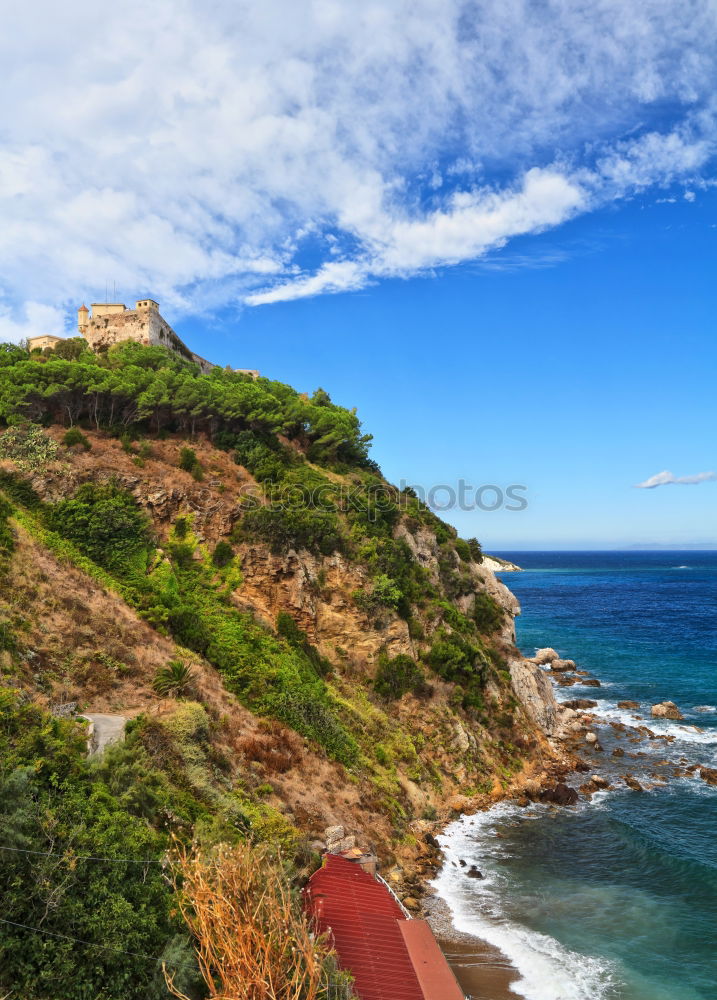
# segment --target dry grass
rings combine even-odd
[[[200,969],[209,990],[209,1000],[318,1000],[326,984],[325,962],[328,952],[321,940],[313,939],[308,921],[293,896],[280,862],[264,848],[243,844],[231,847],[222,846],[207,854],[195,846],[191,851],[176,843],[172,866],[174,882],[182,914],[195,939]],[[190,1000],[175,987],[165,966],[164,973],[170,993],[181,1000]]]
[[[271,721],[262,724],[259,731],[242,737],[237,743],[237,748],[248,761],[261,763],[268,774],[282,774],[299,765],[303,757],[301,741],[294,732],[277,722]]]

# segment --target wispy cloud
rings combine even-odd
[[[484,257],[517,236],[549,230],[600,204],[679,184],[689,197],[710,181],[709,166],[717,149],[713,81],[717,10],[711,0],[595,0],[590,5],[526,0],[396,0],[350,4],[334,0],[217,0],[208,7],[197,0],[128,0],[113,8],[85,0],[39,1],[9,6],[0,43],[6,97],[0,117],[0,296],[13,310],[12,322],[28,324],[29,303],[53,304],[102,293],[107,279],[128,296],[147,289],[177,308],[195,312],[232,302],[257,305],[361,287],[379,278],[407,276]]]
[[[672,484],[693,485],[697,485],[704,482],[717,481],[717,475],[714,471],[704,472],[686,476],[679,477],[675,477],[672,472],[666,470],[654,475],[643,482],[634,485],[636,488],[645,489],[653,489],[659,486]]]

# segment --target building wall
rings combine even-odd
[[[92,303],[92,315],[95,317],[118,314],[126,311],[126,305],[119,303]]]
[[[97,306],[93,305],[87,328],[83,334],[93,352],[104,350],[124,340],[130,340],[145,345],[157,345],[166,347],[198,365],[203,372],[207,372],[216,366],[191,352],[181,340],[156,308],[125,309],[117,312],[97,312]]]
[[[30,351],[37,349],[43,350],[48,347],[54,349],[57,344],[61,342],[64,338],[60,338],[52,335],[41,335],[28,339],[28,346]]]

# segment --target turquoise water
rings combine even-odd
[[[717,789],[692,776],[638,794],[620,786],[570,810],[502,805],[485,815],[464,818],[450,828],[444,841],[448,861],[437,886],[451,906],[457,926],[491,940],[511,958],[521,975],[516,990],[531,1000],[592,1000],[599,997],[626,1000],[714,1000],[717,996]],[[523,614],[518,620],[518,644],[526,655],[547,644],[602,680],[601,689],[574,687],[559,690],[560,698],[589,697],[598,701],[598,715],[633,724],[633,713],[617,710],[616,701],[630,698],[643,703],[641,713],[654,731],[674,734],[673,743],[647,742],[631,749],[644,754],[629,764],[635,776],[647,783],[658,759],[717,765],[717,552],[500,553],[526,569],[502,578],[522,602]],[[674,700],[685,714],[685,723],[651,721],[648,705],[666,699]],[[466,879],[457,866],[460,858],[476,863],[487,878],[480,882]],[[610,768],[608,752],[597,762]],[[606,729],[605,746],[609,752],[611,731]]]

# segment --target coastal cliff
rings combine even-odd
[[[406,906],[415,909],[440,861],[432,834],[451,818],[561,773],[568,763],[557,743],[553,691],[515,649],[517,602],[472,539],[463,540],[414,496],[394,489],[367,456],[368,441],[354,414],[335,406],[321,389],[310,399],[270,381],[216,369],[208,376],[165,351],[131,344],[79,358],[31,357],[17,349],[4,353],[0,375],[0,491],[2,530],[2,708],[6,733],[38,733],[35,742],[12,735],[1,747],[7,782],[30,781],[29,795],[53,817],[54,833],[38,827],[24,841],[39,854],[73,842],[80,816],[87,854],[99,853],[93,840],[108,823],[114,832],[102,850],[136,857],[129,836],[151,839],[141,849],[160,858],[169,834],[210,844],[245,839],[276,845],[303,871],[315,864],[327,828],[342,826],[348,838],[376,854]],[[85,718],[114,718],[113,733],[126,734],[89,766]],[[171,895],[157,885],[155,921],[171,926]],[[58,780],[80,804],[65,816],[52,791]],[[59,772],[44,765],[39,733],[51,734]],[[105,890],[120,901],[142,888],[130,878]],[[73,905],[79,881],[53,913],[57,923]],[[146,926],[136,946],[157,951],[156,933]],[[126,996],[150,996],[140,974]],[[28,869],[16,876],[30,882],[38,874]]]

